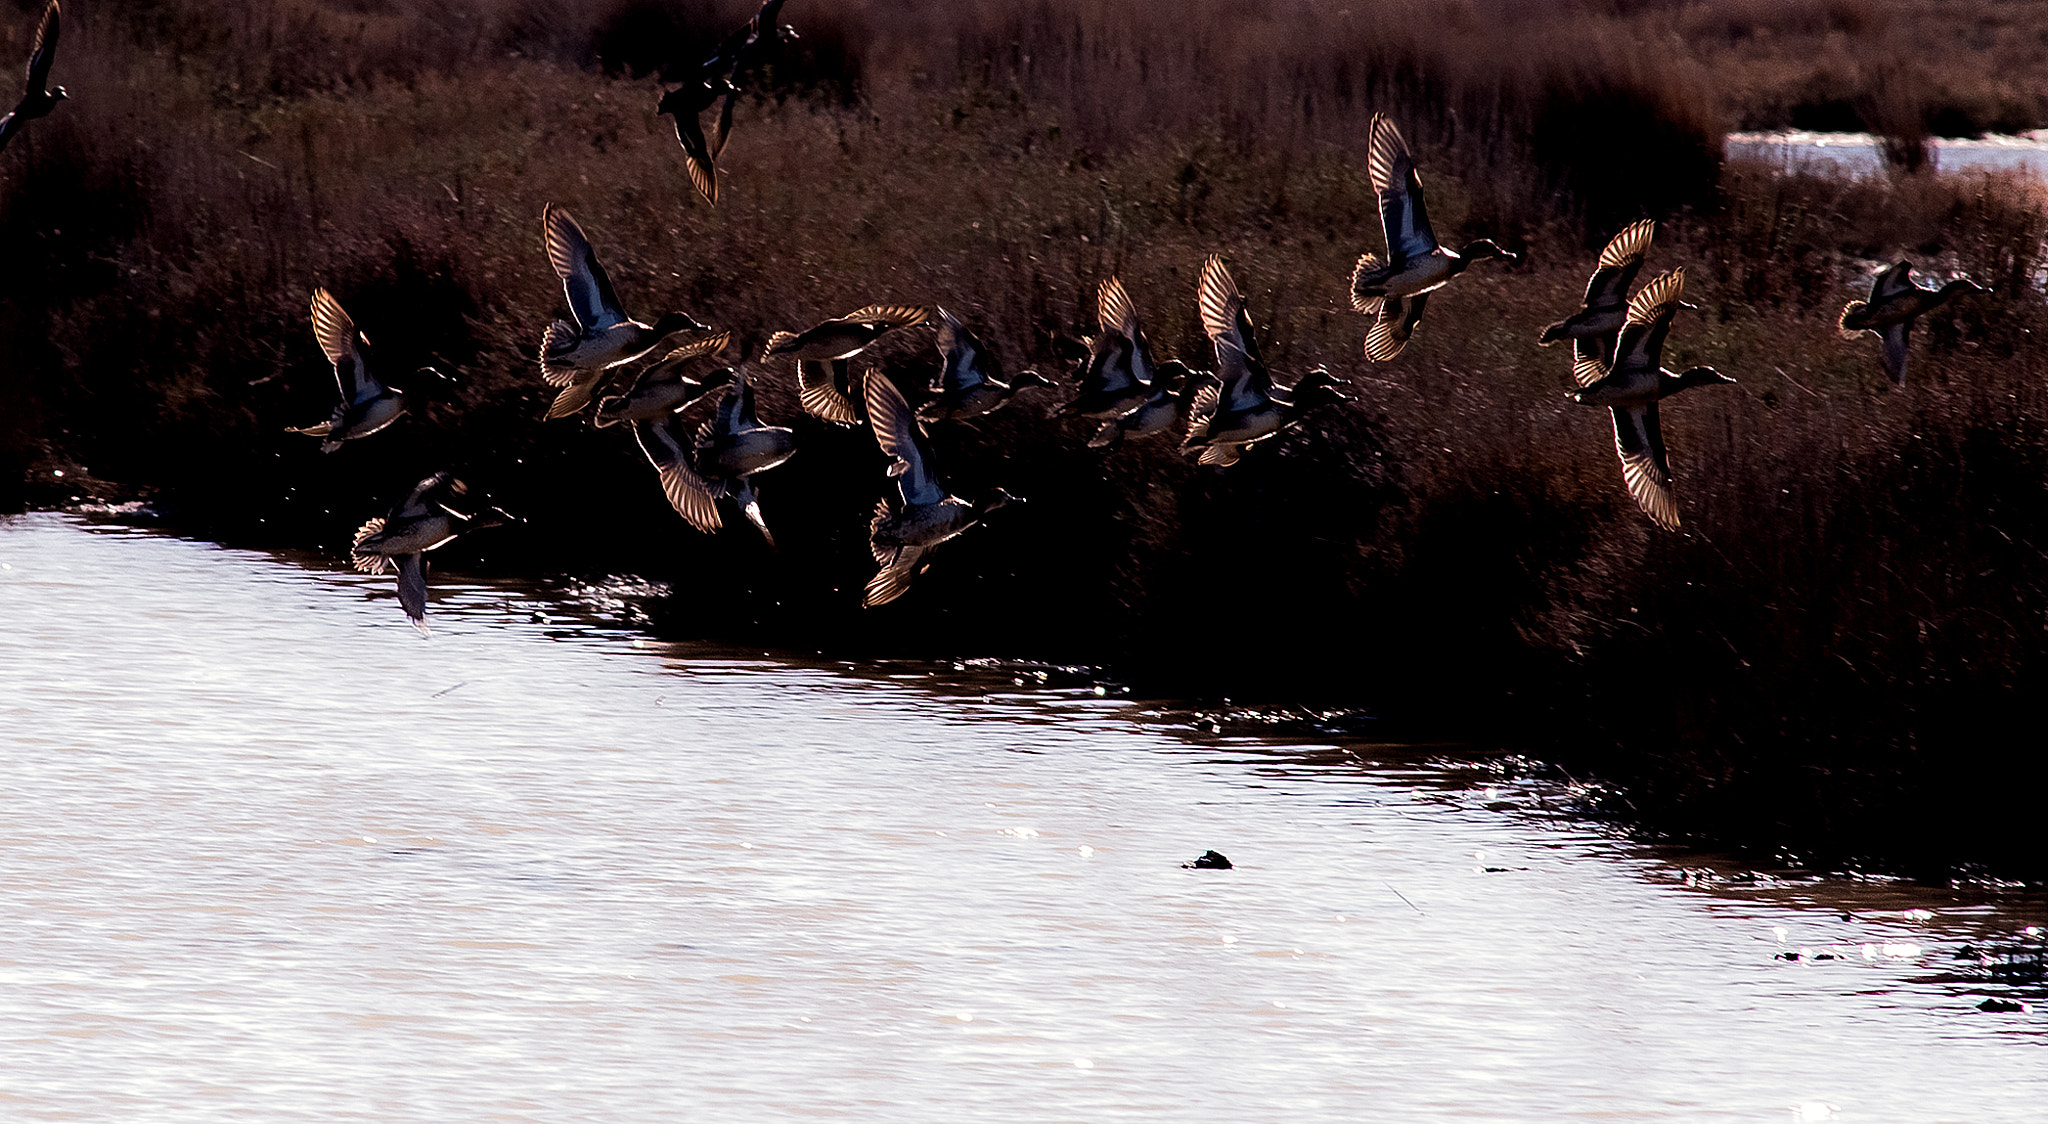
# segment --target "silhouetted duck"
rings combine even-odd
[[[766,355],[819,361],[848,360],[859,354],[885,333],[924,323],[931,313],[929,309],[915,306],[876,304],[821,323],[800,333],[779,331],[769,337]]]
[[[1580,404],[1610,407],[1616,446],[1629,492],[1650,520],[1666,530],[1677,530],[1679,524],[1657,402],[1694,386],[1736,382],[1707,366],[1694,367],[1675,375],[1661,367],[1661,353],[1672,317],[1680,307],[1685,273],[1681,267],[1651,280],[1630,301],[1628,315],[1620,334],[1612,368],[1572,396]]]
[[[58,0],[50,0],[43,13],[34,38],[28,63],[25,93],[12,111],[0,120],[0,151],[4,149],[14,136],[29,120],[50,115],[58,102],[69,97],[63,87],[46,88],[53,65],[61,30],[61,15]]]
[[[735,371],[723,398],[686,447],[679,418],[672,416],[634,422],[635,435],[662,478],[664,491],[679,514],[699,530],[710,534],[723,526],[715,501],[730,496],[771,545],[775,543],[762,515],[750,477],[780,465],[795,452],[794,433],[788,428],[763,425],[755,414],[753,392],[744,367]]]
[[[1201,449],[1200,464],[1224,466],[1234,465],[1245,447],[1297,423],[1315,407],[1349,400],[1327,370],[1318,366],[1287,391],[1276,391],[1258,351],[1244,301],[1218,255],[1211,255],[1204,263],[1198,289],[1198,306],[1204,327],[1215,349],[1221,386],[1204,386],[1197,398],[1184,449]]]
[[[730,333],[722,332],[690,342],[671,351],[659,361],[641,371],[632,387],[625,394],[604,398],[598,406],[593,425],[603,427],[619,422],[651,420],[683,410],[719,388],[732,382],[735,372],[730,368],[718,368],[700,381],[685,376],[682,371],[691,361],[715,355],[725,349],[730,341]]]
[[[1371,121],[1367,171],[1378,197],[1388,256],[1385,262],[1369,252],[1358,259],[1351,280],[1353,308],[1375,319],[1364,346],[1367,358],[1378,362],[1392,359],[1402,350],[1421,317],[1428,294],[1448,283],[1475,261],[1493,256],[1513,260],[1515,256],[1488,239],[1475,240],[1456,253],[1441,247],[1429,222],[1413,157],[1393,122],[1383,114],[1375,114]]]
[[[696,189],[714,206],[718,195],[715,162],[731,133],[734,102],[741,91],[740,78],[748,70],[759,64],[769,44],[778,44],[797,37],[793,27],[775,25],[784,0],[767,0],[753,18],[722,39],[718,51],[699,65],[695,74],[679,88],[666,92],[657,104],[657,115],[673,114],[676,132],[686,154],[686,169]],[[707,137],[701,125],[701,113],[723,99],[716,131]]]
[[[998,488],[978,504],[949,495],[936,475],[917,422],[904,396],[886,376],[875,372],[865,380],[865,397],[870,420],[882,452],[893,459],[887,472],[898,484],[898,503],[885,498],[878,502],[870,527],[870,548],[880,571],[866,584],[864,606],[877,606],[901,597],[924,566],[922,559],[929,550],[971,527],[989,512],[1011,502],[1022,502]]]
[[[1609,241],[1600,255],[1586,288],[1581,309],[1564,319],[1547,326],[1539,336],[1538,345],[1547,346],[1564,339],[1573,339],[1575,358],[1581,362],[1592,361],[1604,369],[1612,362],[1616,340],[1628,313],[1629,288],[1640,269],[1655,232],[1655,221],[1647,219],[1631,224]]]
[[[1843,332],[1870,331],[1882,340],[1882,364],[1895,384],[1903,385],[1905,376],[1909,334],[1915,319],[1961,293],[1987,293],[1991,291],[1967,279],[1951,280],[1938,289],[1923,288],[1911,279],[1912,262],[1901,260],[1878,275],[1873,282],[1868,300],[1847,302],[1840,317],[1839,326]]]
[[[629,318],[621,309],[612,285],[579,226],[566,209],[547,203],[543,212],[544,244],[550,261],[561,280],[573,322],[557,320],[545,332],[541,347],[542,374],[548,384],[562,388],[546,415],[549,419],[571,415],[582,409],[609,378],[609,369],[645,356],[669,336],[684,330],[709,331],[709,327],[680,312],[665,313],[652,326]]]
[[[1088,444],[1092,447],[1118,448],[1124,439],[1142,437],[1166,431],[1185,432],[1190,421],[1194,417],[1197,400],[1203,388],[1214,383],[1214,376],[1207,372],[1192,371],[1178,360],[1166,360],[1158,364],[1149,398],[1138,408],[1105,422]]]
[[[383,518],[370,519],[355,533],[351,553],[353,565],[363,573],[380,574],[396,564],[398,600],[416,629],[426,633],[425,615],[428,566],[423,553],[444,545],[459,534],[518,521],[494,506],[472,515],[452,507],[467,495],[467,487],[450,473],[442,471],[422,481]]]
[[[363,349],[368,346],[368,339],[357,332],[350,317],[332,294],[323,288],[315,290],[311,304],[313,329],[320,346],[332,364],[341,398],[329,420],[312,426],[292,428],[288,431],[323,438],[321,452],[330,454],[340,448],[343,441],[363,437],[378,432],[400,418],[407,408],[402,391],[386,386],[371,373]]]
[[[1112,277],[1102,283],[1098,295],[1098,333],[1089,344],[1090,353],[1081,374],[1081,392],[1061,409],[1060,415],[1111,420],[1140,407],[1152,396],[1155,374],[1149,348],[1133,303],[1118,278]]]
[[[1002,382],[1000,361],[956,318],[942,307],[935,309],[938,318],[937,345],[942,357],[942,366],[931,383],[936,396],[919,408],[918,417],[928,423],[969,420],[999,408],[1018,392],[1031,387],[1047,387],[1054,385],[1034,370],[1025,370],[1009,383]]]

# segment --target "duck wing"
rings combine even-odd
[[[1612,408],[1617,453],[1621,462],[1627,488],[1641,510],[1662,529],[1674,531],[1679,528],[1679,519],[1671,488],[1671,481],[1656,403],[1652,402],[1637,406]]]
[[[446,504],[467,494],[468,488],[449,471],[439,471],[417,483],[407,496],[392,508],[386,521],[393,524],[410,519],[415,519],[440,511],[450,511]]]
[[[45,91],[49,80],[61,31],[61,14],[57,0],[50,0],[40,20],[33,42],[27,68],[27,91],[32,94]]]
[[[939,320],[936,343],[942,357],[942,366],[934,380],[934,389],[957,396],[987,381],[983,369],[984,350],[979,340],[974,337],[957,318],[941,307],[935,310]]]
[[[800,403],[805,411],[820,419],[847,426],[858,425],[861,419],[855,400],[850,395],[850,360],[798,360],[797,365]]]
[[[1217,376],[1223,385],[1219,400],[1219,409],[1229,411],[1254,409],[1271,399],[1271,378],[1257,352],[1242,297],[1218,255],[1211,255],[1204,263],[1198,289],[1198,311],[1218,359]]]
[[[333,365],[340,396],[345,403],[361,402],[383,393],[384,386],[370,374],[361,345],[363,341],[352,321],[339,302],[329,291],[319,288],[313,294],[311,306],[313,329],[320,347]]]
[[[608,277],[579,226],[567,210],[547,203],[543,215],[545,247],[551,264],[562,282],[567,302],[579,329],[586,333],[620,324],[626,321]],[[678,115],[679,132],[684,117]]]
[[[882,452],[893,459],[887,474],[897,478],[903,502],[907,506],[939,503],[946,498],[946,492],[933,471],[928,450],[923,446],[917,422],[904,396],[885,375],[873,373],[865,380],[865,400],[871,424]]]
[[[673,414],[654,421],[634,421],[633,430],[643,452],[657,470],[666,496],[674,509],[697,530],[708,534],[718,531],[722,525],[715,500],[709,487],[692,466],[680,432],[681,421]]]
[[[428,564],[422,552],[414,552],[397,557],[397,593],[401,606],[413,625],[423,633],[427,631],[424,621],[427,597],[427,576]]]
[[[1104,332],[1114,331],[1128,342],[1127,363],[1129,379],[1138,385],[1151,386],[1155,377],[1149,350],[1135,306],[1119,279],[1113,276],[1102,285],[1098,295],[1098,322]]]
[[[685,154],[685,170],[693,186],[710,203],[715,205],[717,201],[717,182],[714,162],[717,149],[722,148],[725,129],[721,126],[717,146],[708,141],[696,114],[677,111],[673,117],[676,134]],[[721,125],[729,123],[731,98],[728,94],[725,110],[721,117]]]
[[[1904,385],[1909,337],[1912,321],[1907,319],[1886,327],[1880,331],[1882,363],[1895,385]]]
[[[1390,296],[1383,299],[1365,343],[1365,356],[1371,361],[1387,361],[1397,356],[1404,349],[1423,313],[1428,297],[1427,293],[1405,298]]]
[[[1371,121],[1368,158],[1368,174],[1379,200],[1383,227],[1391,262],[1394,266],[1436,253],[1439,244],[1428,219],[1421,188],[1412,153],[1391,119],[1382,114],[1375,114]]]
[[[1627,303],[1629,288],[1640,269],[1655,232],[1655,220],[1644,219],[1625,228],[1612,239],[1602,251],[1586,289],[1583,303],[1586,308],[1621,308]]]
[[[1627,317],[1617,339],[1613,367],[1657,369],[1661,363],[1661,351],[1673,317],[1679,306],[1685,279],[1684,266],[1660,275],[1648,283],[1631,298]]]
[[[926,548],[911,546],[904,546],[894,550],[892,558],[867,584],[864,590],[863,607],[875,607],[899,598],[908,592],[913,579],[920,570],[920,563]]]
[[[1606,376],[1612,368],[1618,334],[1613,336],[1603,334],[1603,336],[1575,339],[1574,360],[1572,372],[1576,383],[1582,387],[1590,387]]]
[[[1905,260],[1900,260],[1876,276],[1873,281],[1869,302],[1872,306],[1880,306],[1888,300],[1919,287],[1911,280],[1912,262]]]

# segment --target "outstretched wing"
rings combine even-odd
[[[39,23],[32,47],[27,69],[27,90],[31,93],[45,91],[49,80],[61,31],[61,15],[57,0],[50,0]]]
[[[1654,370],[1661,364],[1661,352],[1672,319],[1679,306],[1685,279],[1684,267],[1679,267],[1658,276],[1636,293],[1629,303],[1628,314],[1618,339],[1613,366],[1617,368],[1646,368]]]
[[[428,564],[422,552],[414,552],[400,556],[397,560],[397,593],[401,606],[415,627],[423,633],[427,631],[424,619],[427,599],[427,574]]]
[[[707,140],[697,115],[678,110],[673,118],[678,139],[685,153],[685,170],[696,190],[713,206],[717,201],[717,183],[714,160],[716,151]],[[718,147],[722,148],[724,132],[721,128]],[[728,96],[727,113],[729,117],[730,100]]]
[[[1612,408],[1617,450],[1628,490],[1643,512],[1665,530],[1678,530],[1679,522],[1656,404],[1652,402],[1644,405]]]
[[[1639,271],[1655,231],[1655,220],[1643,219],[1629,226],[1616,235],[1603,249],[1586,289],[1584,303],[1587,308],[1621,307],[1627,301],[1627,291]]]
[[[582,231],[568,211],[551,203],[544,206],[544,245],[550,261],[564,287],[565,297],[579,328],[585,332],[617,325],[626,320],[607,275]]]
[[[1242,297],[1218,255],[1211,255],[1204,263],[1198,287],[1198,312],[1218,358],[1218,376],[1224,385],[1220,397],[1221,409],[1236,411],[1255,408],[1271,396],[1270,377],[1256,350]]]
[[[369,374],[360,338],[351,319],[334,296],[323,287],[313,293],[311,305],[313,329],[322,350],[333,365],[342,401],[352,403],[380,393],[383,387]]]
[[[1381,113],[1371,119],[1368,158],[1368,174],[1379,200],[1384,233],[1391,262],[1396,265],[1432,254],[1438,249],[1438,241],[1428,220],[1420,183],[1411,151],[1390,118]]]
[[[823,420],[849,426],[860,424],[860,416],[854,400],[841,387],[842,381],[850,388],[850,360],[797,360],[800,404],[807,412]]]
[[[938,503],[947,496],[933,470],[928,451],[923,447],[917,422],[905,398],[892,381],[880,372],[871,372],[865,381],[865,396],[870,422],[882,452],[894,460],[887,472],[897,479],[905,505]]]
[[[1882,360],[1885,369],[1896,385],[1904,385],[1907,361],[1907,353],[1911,323],[1910,319],[1887,326],[1880,331]]]
[[[942,357],[942,366],[935,379],[936,388],[958,394],[969,390],[985,381],[982,361],[984,352],[980,342],[948,311],[942,307],[935,309],[939,320],[936,342]]]
[[[658,472],[665,494],[678,514],[698,530],[705,533],[715,533],[722,525],[715,500],[708,486],[692,467],[680,431],[681,421],[676,415],[668,415],[658,420],[633,422],[634,433],[643,451]]]

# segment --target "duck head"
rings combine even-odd
[[[662,315],[652,327],[657,336],[664,337],[683,331],[711,331],[710,327],[681,312],[670,312]]]
[[[1966,278],[1958,278],[1943,285],[1938,292],[1939,299],[1945,299],[1960,294],[1984,294],[1994,291],[1988,287],[1981,286]]]
[[[1015,390],[1031,387],[1054,387],[1054,383],[1034,369],[1019,372],[1011,381],[1009,385]]]
[[[1490,239],[1480,239],[1467,243],[1459,252],[1459,257],[1468,263],[1489,258],[1498,258],[1508,261],[1516,261],[1519,255],[1506,250]]]
[[[1719,373],[1713,367],[1703,366],[1695,366],[1671,377],[1674,391],[1699,386],[1721,384],[1734,384],[1738,381]]]
[[[1343,393],[1340,388],[1342,384],[1323,367],[1318,367],[1307,373],[1293,389],[1291,395],[1293,403],[1297,409],[1304,410],[1313,407],[1351,401],[1350,396]]]
[[[982,500],[975,505],[977,519],[999,508],[1013,504],[1022,504],[1026,502],[1023,498],[1011,494],[1000,488],[995,488]]]

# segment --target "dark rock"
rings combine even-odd
[[[1232,869],[1233,865],[1229,859],[1217,851],[1210,850],[1191,862],[1181,864],[1184,869]]]
[[[1986,999],[1976,1007],[1981,1011],[1996,1013],[2024,1013],[2028,1011],[2028,1006],[2022,1002],[1993,997]]]

